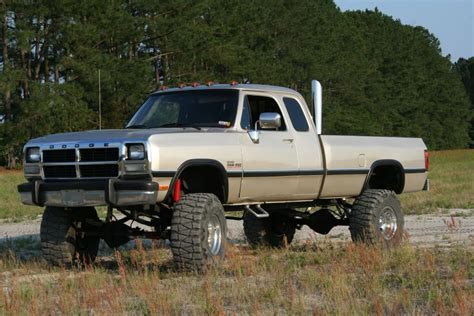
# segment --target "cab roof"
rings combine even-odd
[[[300,95],[298,92],[292,89],[284,87],[270,85],[256,84],[214,84],[209,86],[207,85],[200,85],[195,87],[191,86],[185,86],[181,88],[179,87],[170,88],[153,92],[152,95],[161,93],[181,91],[203,90],[218,89],[226,89],[226,90],[230,89],[252,91],[265,92],[288,93],[293,94]]]

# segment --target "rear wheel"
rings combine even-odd
[[[207,265],[216,261],[224,258],[227,226],[223,207],[219,200],[214,194],[204,193],[196,193],[182,196],[179,202],[176,203],[171,223],[171,247],[174,261],[177,265],[186,269],[199,270],[205,269]]]
[[[389,247],[398,246],[402,240],[404,228],[404,216],[399,202],[394,192],[387,190],[379,190],[371,189],[363,192],[355,201],[349,217],[350,229],[352,240],[356,242],[362,242],[372,245],[380,244]]]
[[[43,256],[50,264],[61,266],[68,266],[76,264],[92,264],[97,256],[100,239],[98,236],[85,236],[77,230],[89,231],[94,230],[90,222],[99,222],[100,220],[94,207],[78,208],[70,210],[58,207],[46,207],[42,219],[40,230],[41,245]]]
[[[285,211],[289,212],[292,210],[280,210],[277,212],[271,213],[269,218],[258,218],[250,212],[245,212],[243,223],[245,235],[250,246],[254,247],[263,246],[268,246],[278,248],[280,248],[290,244],[294,237],[296,226],[290,222],[289,217],[284,215]]]

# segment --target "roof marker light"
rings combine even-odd
[[[164,86],[162,86],[158,89],[162,91],[168,89],[168,87],[163,85]]]
[[[233,81],[229,84],[232,86],[238,85],[238,82],[234,80],[235,81]]]
[[[199,83],[198,82],[194,82],[190,85],[193,87],[194,87],[194,88],[199,86]]]
[[[187,86],[186,85],[185,83],[181,83],[177,86],[181,89],[182,89]]]
[[[209,81],[208,83],[207,81],[207,86],[209,87],[215,84],[214,83],[213,81]]]

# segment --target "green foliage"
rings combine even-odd
[[[471,119],[469,133],[471,141],[469,146],[474,149],[474,115],[472,115],[474,112],[474,57],[472,57],[468,59],[461,58],[455,63],[454,68],[461,78],[463,84],[469,97],[471,102]]]
[[[0,150],[6,163],[11,166],[17,163],[22,144],[28,139],[50,133],[98,127],[98,72],[100,68],[103,127],[120,129],[147,94],[163,85],[175,85],[181,82],[205,81],[226,82],[233,80],[289,86],[309,97],[310,80],[316,78],[322,82],[324,89],[324,132],[328,134],[407,136],[423,137],[431,149],[466,147],[473,136],[472,111],[460,80],[448,58],[441,56],[439,41],[424,28],[404,25],[378,11],[341,12],[332,0],[264,0],[255,2],[234,0],[164,1],[137,0],[133,1],[65,0],[59,1],[39,0],[32,6],[21,0],[0,4],[1,27],[0,92],[0,113],[4,114],[6,123],[0,125]],[[472,83],[472,59],[457,63],[454,68],[460,74],[466,87]]]

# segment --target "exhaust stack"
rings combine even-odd
[[[319,81],[316,80],[312,80],[312,85],[311,83],[312,89],[313,109],[313,113],[312,113],[316,128],[317,134],[320,135],[322,134],[322,87]]]

